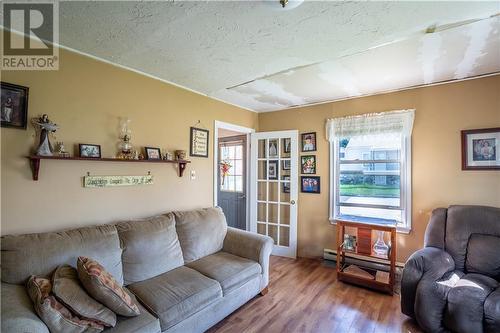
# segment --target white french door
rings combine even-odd
[[[269,236],[274,240],[273,255],[295,258],[297,247],[297,218],[298,178],[298,130],[251,133],[251,165],[250,184],[251,188],[250,213],[250,231]]]

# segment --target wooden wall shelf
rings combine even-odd
[[[142,163],[161,163],[178,164],[179,170],[179,177],[182,177],[187,164],[191,162],[187,160],[175,160],[171,161],[167,160],[139,160],[129,159],[107,158],[96,158],[74,157],[45,156],[39,156],[33,155],[25,157],[30,160],[30,163],[34,182],[38,180],[39,171],[41,162],[41,160],[57,160],[80,161],[109,162]]]

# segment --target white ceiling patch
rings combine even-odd
[[[321,72],[318,76],[323,80],[338,88],[342,89],[346,92],[349,97],[357,96],[362,95],[358,88],[356,82],[355,78],[351,71],[345,67],[337,61],[330,61],[325,63],[319,64],[319,68]]]
[[[499,18],[492,18],[492,19],[480,21],[469,25],[466,34],[470,39],[469,44],[465,52],[464,57],[457,67],[455,74],[455,78],[458,79],[465,78],[475,71],[473,70],[477,65],[477,60],[484,55],[483,51],[486,45],[488,37],[493,28],[493,22],[498,23],[500,20]]]
[[[418,58],[422,65],[424,83],[427,84],[433,83],[435,78],[435,70],[434,70],[436,61],[440,58],[441,54],[442,38],[439,33],[426,34],[422,39],[422,45],[420,49]]]

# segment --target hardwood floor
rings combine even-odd
[[[278,257],[271,257],[271,273],[269,291],[265,296],[257,296],[245,305],[212,328],[208,332],[212,333],[241,332],[314,332],[321,333],[332,332],[387,333],[391,332],[422,333],[416,323],[401,313],[399,295],[390,296],[337,281],[334,265],[329,265],[320,260],[308,259],[299,259],[295,260]]]

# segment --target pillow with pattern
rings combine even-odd
[[[52,285],[49,279],[33,276],[31,276],[27,284],[28,293],[34,304],[35,311],[47,326],[52,333],[64,332],[81,333],[97,333],[103,331],[104,326],[96,322],[89,320],[80,318],[74,315],[62,304],[56,299],[52,293]]]
[[[90,319],[103,325],[114,327],[116,324],[116,314],[94,299],[85,291],[78,278],[77,270],[69,265],[62,265],[57,268],[52,277],[53,291],[54,294],[57,299],[75,314],[82,318]]]
[[[84,287],[91,296],[119,315],[130,317],[139,315],[140,311],[137,305],[135,298],[130,294],[95,260],[85,257],[79,257],[77,261],[77,267],[78,275]]]

